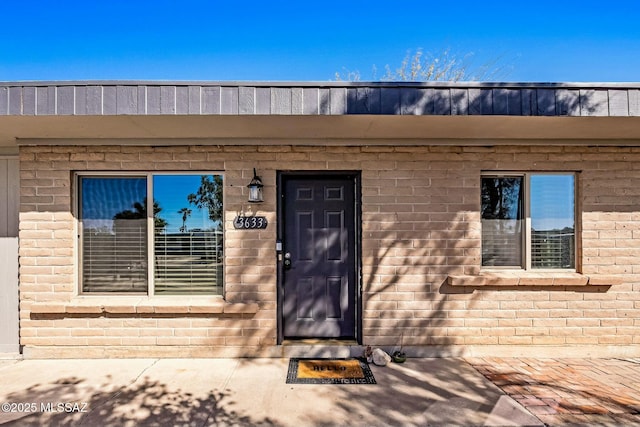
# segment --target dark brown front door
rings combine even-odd
[[[282,299],[282,329],[284,338],[333,338],[356,339],[356,306],[357,300],[356,265],[356,238],[355,177],[341,175],[337,176],[327,175],[299,176],[282,176],[282,247],[281,273]]]

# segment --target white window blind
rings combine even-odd
[[[78,183],[80,196],[79,217],[81,232],[81,280],[82,292],[91,293],[101,292],[118,293],[191,294],[221,295],[223,288],[223,179],[222,175],[176,174],[149,174],[142,176],[79,176]],[[147,207],[147,190],[153,197],[152,207]],[[154,231],[149,236],[151,226]]]
[[[574,175],[532,175],[530,179],[531,193],[531,268],[575,268],[575,228]]]
[[[193,231],[178,233],[156,233],[155,240],[155,294],[187,293],[191,294],[204,293],[208,294],[221,292],[222,282],[222,231]]]
[[[146,207],[146,183],[144,178],[128,177],[83,177],[80,181],[81,200],[82,256],[82,292],[147,292],[147,230]]]
[[[222,187],[223,183],[221,175],[154,175],[153,180],[153,188],[155,212],[154,255],[155,294],[222,294],[223,257],[222,208]]]

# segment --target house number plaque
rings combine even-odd
[[[268,222],[266,217],[260,216],[253,216],[249,217],[241,216],[237,216],[234,220],[233,225],[234,223],[234,228],[239,229],[266,229]]]

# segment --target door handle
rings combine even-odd
[[[284,255],[283,265],[285,269],[290,269],[291,267],[292,262],[291,261],[291,254],[288,252],[287,251]]]

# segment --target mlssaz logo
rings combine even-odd
[[[88,412],[88,403],[84,402],[75,403],[69,402],[64,403],[60,402],[57,403],[53,402],[48,402],[46,403],[41,403],[41,412],[46,412],[69,413],[84,413]]]

